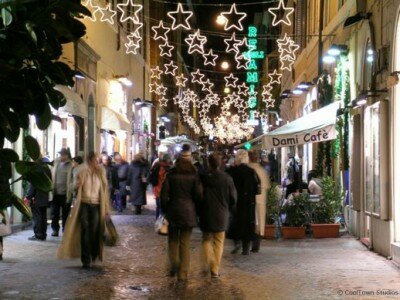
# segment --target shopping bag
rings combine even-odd
[[[159,216],[156,221],[155,224],[155,232],[161,235],[168,235],[168,222],[165,218],[164,216]]]
[[[105,222],[105,223],[104,242],[106,246],[114,246],[116,245],[119,238],[119,236],[115,227],[115,226],[112,221],[111,218],[107,218]]]

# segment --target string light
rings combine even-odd
[[[165,41],[169,40],[168,39],[167,35],[170,30],[170,28],[165,26],[164,25],[162,20],[161,19],[158,26],[152,26],[151,28],[154,33],[153,39],[156,40],[162,39]]]
[[[216,66],[216,59],[218,59],[218,55],[214,54],[212,49],[210,49],[208,53],[204,53],[203,55],[204,59],[204,65],[207,66],[207,65]]]
[[[182,87],[182,88],[186,86],[186,83],[188,79],[183,75],[185,74],[182,74],[180,75],[176,77],[175,76],[176,82],[176,86],[181,87]]]
[[[164,64],[165,71],[164,72],[165,75],[169,74],[173,76],[175,76],[176,72],[176,71],[178,68],[178,66],[174,64],[174,61],[172,61],[168,64]]]
[[[150,83],[149,86],[149,92],[152,93],[156,93],[158,89],[159,85],[157,82],[152,82],[154,83]]]
[[[200,30],[198,30],[193,34],[189,34],[189,37],[185,38],[185,43],[187,43],[189,47],[188,52],[190,54],[194,54],[192,53],[196,52],[200,54],[204,54],[204,45],[207,41],[207,38],[203,35],[200,34]]]
[[[158,85],[158,86],[155,92],[157,95],[161,95],[165,96],[166,94],[167,88],[162,84]]]
[[[246,58],[243,54],[239,55],[236,55],[235,58],[237,64],[236,68],[239,69],[248,69],[250,63],[250,59]]]
[[[165,40],[164,44],[159,45],[160,51],[161,49],[160,56],[165,56],[172,57],[172,53],[171,53],[174,48],[174,46],[170,45],[168,41],[169,40]]]
[[[123,23],[129,20],[136,24],[140,23],[140,19],[139,14],[140,12],[143,8],[143,6],[139,4],[135,4],[135,0],[127,0],[126,3],[121,3],[116,5],[118,10],[122,11],[121,12],[120,22]],[[129,6],[129,11],[134,10],[133,15],[133,17],[127,13],[128,9]]]
[[[177,10],[175,11],[168,12],[167,14],[173,21],[171,28],[173,30],[177,30],[175,29],[181,28],[186,30],[190,30],[191,28],[189,21],[189,19],[193,16],[193,12],[189,11],[184,11],[181,3],[179,3],[177,7]],[[179,14],[184,15],[182,17],[182,21],[184,19],[185,24],[177,22],[178,16]],[[183,17],[185,14],[186,16],[187,17]]]
[[[291,21],[289,17],[294,12],[294,8],[291,8],[285,7],[284,1],[282,0],[280,0],[279,3],[278,7],[268,9],[268,12],[273,15],[273,17],[272,26],[276,26],[282,23],[288,26],[291,26]],[[284,11],[283,14],[283,18],[281,19],[280,20],[278,16],[282,10]]]
[[[245,83],[240,84],[242,85],[237,85],[238,91],[238,95],[248,96],[249,88]]]
[[[214,83],[211,82],[210,79],[205,80],[207,81],[202,82],[202,91],[209,91],[207,92],[212,93],[212,88],[214,87]]]
[[[100,19],[104,17],[104,14],[103,10],[100,6],[96,5],[93,4],[93,0],[88,0],[84,5],[92,10],[91,15],[92,16],[86,16],[84,17],[94,22],[98,19],[96,19],[96,14],[98,13],[102,14],[101,15]]]
[[[271,85],[275,83],[280,85],[281,81],[282,74],[277,73],[277,71],[275,68],[274,72],[268,74],[268,76],[270,80],[270,82],[269,82]]]
[[[127,37],[129,41],[128,43],[125,43],[126,51],[127,54],[131,53],[136,55],[137,53],[137,51],[140,47],[140,42],[142,39],[140,35],[139,35],[137,31],[134,32]]]
[[[236,78],[232,73],[229,76],[225,76],[224,79],[226,83],[225,86],[227,87],[231,87],[236,88],[236,83],[238,80],[237,76]]]
[[[167,107],[168,103],[168,99],[163,96],[163,97],[159,99],[160,108],[161,107]]]
[[[203,79],[205,75],[201,73],[199,69],[197,69],[196,72],[191,72],[192,80],[193,83],[197,83],[201,84],[203,83]]]
[[[280,39],[277,40],[278,47],[278,51],[280,54],[281,69],[283,70],[285,69],[289,71],[293,70],[292,69],[292,65],[293,65],[296,58],[295,52],[299,49],[299,45],[295,44],[295,42],[285,33],[284,37]]]
[[[240,31],[242,31],[243,27],[241,22],[247,17],[247,14],[243,12],[238,12],[236,6],[235,2],[234,5],[233,3],[229,12],[222,12],[220,15],[226,18],[226,21],[224,25],[224,30],[227,31],[231,29],[235,28]],[[229,18],[227,17],[230,16]]]
[[[229,39],[224,39],[224,42],[227,46],[226,51],[227,53],[232,52],[236,53],[236,55],[239,51],[237,47],[238,44],[240,44],[241,40],[237,39],[236,38],[235,32],[233,32],[231,38]]]
[[[162,76],[163,72],[159,67],[160,66],[156,66],[155,68],[150,69],[151,74],[150,78],[161,79],[161,74]]]
[[[114,18],[118,12],[111,9],[111,4],[109,3],[103,10],[102,8],[103,13],[102,18],[101,16],[100,21],[105,22],[107,22],[112,25],[114,24]],[[108,15],[106,18],[106,14],[103,12],[107,12],[107,16]]]

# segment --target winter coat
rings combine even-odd
[[[246,164],[241,164],[241,165],[230,168],[228,172],[232,176],[237,192],[237,200],[236,211],[233,217],[233,219],[228,232],[228,237],[235,240],[252,240],[255,236],[255,210],[256,196],[258,189],[258,180],[255,171]]]
[[[157,185],[153,187],[153,193],[156,198],[159,198],[160,196],[162,185],[165,179],[165,178],[171,167],[171,165],[164,162],[160,162],[158,166],[155,166],[155,168],[158,168],[158,175],[157,173],[158,178]]]
[[[197,226],[197,219],[196,208],[201,202],[203,192],[201,183],[198,175],[196,171],[190,172],[184,172],[179,170],[174,166],[167,175],[162,186],[160,197],[162,211],[171,226],[182,228],[191,228]]]
[[[76,179],[77,175],[83,167],[83,164],[81,164],[71,168],[68,175],[68,179],[67,198],[67,203],[72,203],[73,200],[76,195]]]
[[[126,189],[128,177],[129,169],[129,165],[127,162],[124,161],[120,164],[115,164],[115,168],[118,180],[119,191],[121,194],[122,195],[126,195],[127,193]]]
[[[143,160],[144,161],[134,161],[130,164],[129,168],[127,181],[127,185],[130,189],[130,202],[134,205],[147,205],[146,196],[147,183],[143,180],[147,178],[148,167],[147,163]]]
[[[82,185],[78,190],[76,200],[72,208],[69,216],[67,220],[61,245],[59,247],[57,254],[58,258],[62,259],[71,258],[81,258],[81,235],[80,212],[82,189]],[[105,228],[105,218],[106,214],[109,214],[109,196],[107,186],[106,171],[101,167],[100,211],[100,237],[103,237]],[[85,165],[78,174],[78,181],[82,181],[82,184],[85,184],[84,179],[88,174],[90,171],[89,166]],[[103,239],[100,238],[99,253],[99,260],[103,261]]]
[[[256,217],[256,234],[264,236],[265,225],[267,210],[266,212],[267,204],[267,194],[270,187],[270,179],[264,168],[258,163],[250,163],[249,165],[256,173],[260,181],[261,189],[261,194],[256,196],[256,209],[255,213]]]
[[[57,158],[54,162],[53,167],[51,172],[51,176],[53,187],[53,196],[54,198],[54,194],[56,179],[56,174],[58,167],[58,166],[61,162],[59,158]],[[66,189],[67,191],[70,184],[70,178],[68,175],[69,174],[70,174],[72,167],[72,163],[73,162],[70,161],[66,162],[67,171],[67,176]],[[50,201],[52,200],[51,198]]]
[[[223,232],[227,230],[229,226],[230,212],[232,212],[236,204],[237,196],[236,188],[232,179],[229,175],[221,171],[218,170],[210,172],[202,178],[204,193],[203,201],[201,202],[199,211],[200,225],[201,230],[205,232]]]
[[[37,189],[30,183],[29,186],[28,192],[26,197],[31,201],[32,201],[34,197],[34,203],[35,207],[47,207],[49,202],[49,192],[44,192]],[[51,173],[50,169],[46,166],[42,168],[44,174],[51,178]]]

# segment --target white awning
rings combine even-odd
[[[332,140],[336,138],[336,124],[337,112],[340,102],[335,102],[316,111],[306,115],[287,124],[273,131],[263,135],[263,148],[271,148],[288,147],[310,143],[314,143]]]
[[[65,97],[67,101],[65,106],[61,107],[57,110],[58,113],[65,114],[69,114],[77,116],[84,118],[88,118],[88,110],[86,105],[79,95],[68,87],[63,85],[55,85],[54,89],[62,93]]]
[[[101,129],[108,130],[116,131],[120,130],[125,131],[130,131],[131,126],[129,121],[126,116],[123,115],[105,106],[104,105],[101,109]]]

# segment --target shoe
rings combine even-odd
[[[257,249],[252,249],[251,252],[254,253],[259,253],[259,250]]]
[[[91,265],[89,264],[83,264],[82,267],[84,269],[90,269],[91,267]]]
[[[33,237],[29,237],[28,240],[33,241],[43,241],[47,239],[45,238],[40,238],[36,236],[31,236]]]
[[[0,261],[4,260],[3,259],[3,257],[1,253],[0,255]]]
[[[243,250],[242,255],[250,255],[250,251],[244,251]]]
[[[213,274],[212,272],[211,277],[211,279],[219,279],[220,277],[220,275],[218,274]]]
[[[231,254],[237,254],[238,253],[240,249],[240,245],[235,245],[234,249],[231,251]]]
[[[59,233],[55,231],[52,232],[54,233],[50,234],[54,237],[58,237],[59,235]]]

